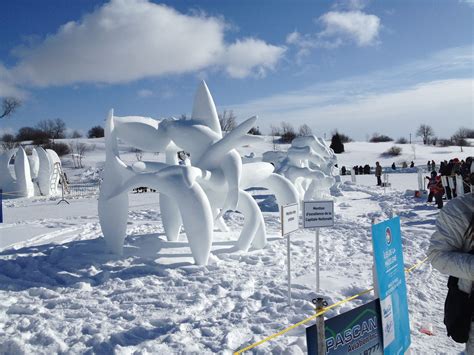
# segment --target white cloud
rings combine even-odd
[[[472,7],[474,7],[474,0],[458,0],[462,3],[464,3]]]
[[[0,63],[0,97],[8,97],[12,96],[20,99],[24,99],[27,96],[25,92],[17,87],[12,81],[11,75],[9,71]]]
[[[239,40],[235,43],[228,46],[221,61],[224,63],[227,73],[232,77],[239,78],[243,78],[250,75],[253,72],[260,76],[264,76],[268,69],[273,69],[284,52],[284,48],[267,44],[259,39],[248,38],[241,41]]]
[[[471,94],[474,80],[470,79],[452,79],[422,83],[402,89],[378,94],[356,95],[339,99],[336,94],[321,95],[317,93],[308,93],[304,96],[298,93],[290,93],[231,107],[238,116],[244,117],[254,114],[259,115],[260,127],[267,127],[271,124],[278,124],[282,121],[288,121],[297,126],[305,123],[310,125],[316,134],[328,133],[336,128],[352,136],[360,139],[374,132],[379,132],[396,136],[403,136],[414,131],[420,123],[429,122],[440,136],[449,137],[459,126],[472,126],[472,118],[474,114],[473,101]]]
[[[295,30],[287,35],[286,40],[287,44],[296,48],[296,63],[301,64],[304,58],[308,56],[314,48],[335,48],[352,42],[361,47],[373,45],[377,43],[379,34],[381,27],[381,22],[379,17],[359,11],[350,10],[352,11],[332,11],[328,12],[316,19],[316,23],[322,25],[322,30],[316,33],[311,33],[303,34]],[[361,9],[366,5],[366,1],[354,1],[350,2],[345,2],[338,7],[344,6],[353,9]]]
[[[147,0],[113,0],[86,15],[79,21],[71,21],[60,27],[56,33],[49,35],[39,44],[15,49],[15,54],[19,56],[19,62],[11,71],[21,84],[40,86],[61,85],[83,82],[116,83],[127,82],[147,77],[155,77],[172,74],[180,74],[218,68],[225,70],[232,77],[240,78],[253,74],[261,74],[269,69],[273,69],[284,52],[284,48],[271,45],[257,39],[243,39],[230,44],[224,40],[226,25],[222,19],[195,13],[189,15],[180,13],[168,6],[152,3]]]
[[[343,12],[331,11],[321,16],[318,21],[324,25],[324,29],[319,33],[318,37],[329,41],[328,44],[334,43],[339,45],[348,40],[353,41],[359,46],[366,46],[376,44],[381,26],[380,18],[374,15],[364,13],[360,11],[349,11]]]
[[[295,30],[286,36],[286,44],[293,45],[297,47],[296,58],[297,64],[301,64],[302,60],[309,55],[312,49],[317,46],[317,41],[308,34],[304,35]]]
[[[229,106],[240,118],[258,114],[260,127],[266,131],[271,124],[278,124],[282,121],[287,121],[297,126],[305,123],[310,125],[316,134],[328,133],[337,128],[355,138],[360,139],[376,131],[395,136],[407,136],[409,132],[414,132],[420,123],[429,122],[440,137],[448,137],[460,126],[472,126],[474,114],[474,100],[472,96],[474,81],[470,74],[474,57],[472,46],[445,49],[429,57],[387,70],[368,73],[364,76],[352,77],[336,81],[322,83],[299,90],[261,98],[244,103]]]
[[[154,95],[153,91],[146,89],[141,89],[137,91],[137,96],[141,98],[148,98],[153,96]]]

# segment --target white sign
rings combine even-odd
[[[312,228],[327,227],[334,226],[334,205],[333,201],[303,201],[303,228]]]
[[[282,236],[284,236],[295,231],[299,229],[299,220],[298,207],[298,203],[286,205],[281,207],[281,216],[282,232]]]

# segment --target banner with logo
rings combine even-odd
[[[400,221],[399,217],[395,217],[391,219],[372,226],[372,236],[378,293],[380,298],[381,316],[383,330],[384,350],[384,354],[403,354],[410,344],[410,330],[406,289],[404,264],[401,238]]]
[[[381,325],[379,299],[376,299],[366,304],[329,319],[325,321],[325,331],[327,354],[334,355],[350,354],[373,355],[383,355],[382,329]],[[315,355],[318,353],[317,334],[317,329],[315,324],[313,326],[306,328],[308,355]]]

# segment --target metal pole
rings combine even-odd
[[[290,249],[290,234],[287,235],[287,270],[288,276],[287,274],[288,282],[288,305],[291,306],[291,263],[290,258],[291,260]]]
[[[64,198],[64,180],[61,184],[62,193],[62,197],[61,198],[57,204],[57,205],[61,203],[62,202],[66,202],[69,206],[69,202]]]
[[[320,290],[320,265],[319,246],[319,228],[316,228],[315,233],[315,241],[316,261],[316,292],[319,292]]]
[[[325,355],[326,353],[325,329],[324,313],[316,318],[317,335],[318,339],[318,354],[321,355]],[[325,305],[327,305],[327,304],[323,298],[317,298],[316,301],[316,312],[319,312],[323,310]]]
[[[3,210],[2,206],[3,202],[3,192],[1,188],[0,190],[0,223],[3,223]]]

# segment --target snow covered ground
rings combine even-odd
[[[195,266],[184,235],[178,242],[166,242],[161,224],[158,195],[154,193],[130,194],[130,208],[125,251],[122,257],[101,253],[104,246],[97,216],[97,195],[69,199],[70,205],[57,204],[57,199],[10,199],[4,201],[4,223],[0,228],[0,353],[26,354],[77,353],[123,354],[140,353],[231,353],[314,314],[311,300],[316,297],[314,231],[300,230],[291,236],[292,288],[293,305],[289,307],[286,300],[286,241],[281,238],[278,211],[267,191],[254,189],[253,194],[264,211],[269,241],[266,248],[245,253],[236,251],[233,246],[242,226],[242,215],[236,212],[226,213],[225,218],[231,233],[216,232],[209,266]],[[358,184],[343,183],[343,196],[335,198],[336,227],[321,230],[321,295],[331,304],[372,286],[372,250],[369,227],[373,218],[385,219],[394,212],[401,217],[405,262],[407,267],[424,258],[439,210],[405,191],[417,188],[416,174],[390,174],[391,189],[376,188],[374,176],[358,176]],[[413,354],[458,354],[463,347],[446,337],[442,319],[447,277],[425,264],[407,277]],[[386,167],[393,161],[379,155],[393,144],[350,143],[346,145],[346,153],[339,156],[340,164],[348,166],[371,164],[378,160]],[[255,348],[254,353],[300,354],[306,352],[305,329],[300,327],[283,336]],[[85,157],[86,169],[66,169],[71,180],[94,181],[104,158],[102,140],[96,140],[94,150]],[[461,154],[458,147],[438,148],[417,145],[415,164],[424,166],[426,161],[474,156],[474,148],[468,148]],[[374,296],[369,294],[328,312],[330,317],[364,303]],[[268,139],[256,146],[242,148],[242,156],[254,151],[257,156],[273,147]],[[419,332],[421,325],[433,325],[434,337]],[[404,150],[408,163],[413,159],[413,152],[409,144]],[[126,159],[134,160],[136,155],[124,146],[123,152]],[[144,159],[159,159],[163,157],[146,153]]]

